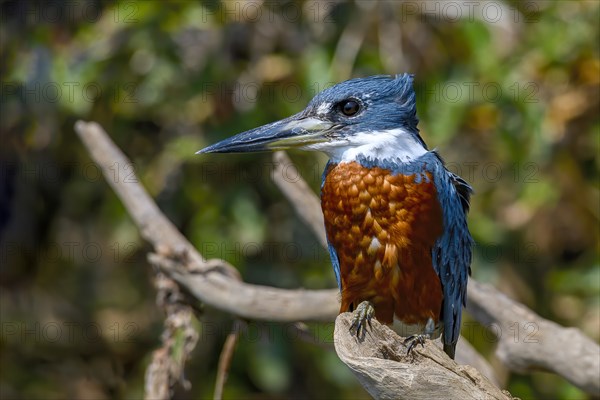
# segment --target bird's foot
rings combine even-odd
[[[367,325],[372,328],[371,321],[374,315],[375,311],[374,307],[372,303],[368,301],[362,301],[358,306],[354,312],[354,315],[352,323],[350,327],[350,331],[356,330],[356,335],[357,337],[364,336],[366,331]]]
[[[408,345],[407,354],[408,356],[415,346],[419,344],[424,347],[425,342],[431,338],[435,330],[435,324],[432,318],[429,318],[426,324],[425,329],[423,333],[410,336],[403,341],[404,345]]]

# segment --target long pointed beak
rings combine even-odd
[[[330,141],[327,134],[334,125],[330,122],[311,117],[304,117],[298,114],[282,120],[275,122],[241,133],[200,150],[195,154],[212,153],[257,152],[259,151],[280,150],[292,148],[300,148],[312,144]]]

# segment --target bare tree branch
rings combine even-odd
[[[453,361],[438,347],[431,341],[427,342],[423,348],[417,346],[408,356],[402,339],[390,328],[374,320],[371,329],[360,339],[350,332],[352,321],[352,314],[344,313],[337,316],[334,335],[336,351],[341,360],[350,368],[366,390],[376,399],[489,399],[508,400],[513,398],[509,393],[499,389],[473,367],[459,365]]]
[[[336,289],[315,291],[298,289],[294,290],[279,289],[267,286],[254,285],[235,281],[228,276],[221,273],[217,268],[203,272],[190,272],[186,263],[155,255],[152,259],[161,269],[189,291],[191,295],[203,302],[216,308],[240,317],[255,320],[266,320],[284,322],[307,321],[333,321],[339,310],[338,292]]]
[[[158,253],[149,256],[161,269],[202,302],[240,317],[284,322],[309,320],[332,321],[339,308],[336,290],[286,290],[240,282],[235,278],[236,272],[230,265],[221,260],[206,261],[161,212],[137,180],[129,161],[108,137],[98,124],[78,121],[75,128],[93,158],[100,166],[107,180],[121,199],[146,240],[152,244]],[[468,309],[483,324],[501,320],[500,329],[504,330],[499,338],[498,353],[509,367],[521,370],[529,368],[545,368],[560,374],[582,389],[597,395],[600,390],[597,378],[600,374],[598,363],[600,351],[598,345],[573,328],[565,328],[544,319],[490,287],[479,284],[471,279],[468,291]],[[510,350],[512,337],[506,332],[511,322],[534,322],[539,328],[534,337],[540,340],[536,346],[521,342],[519,351]],[[322,223],[316,224],[320,217],[308,215],[320,212],[319,208],[299,207],[295,198],[290,198],[296,208],[307,214],[304,218],[316,232],[324,229]],[[280,179],[277,184],[295,184]],[[526,357],[522,356],[531,352],[537,353]]]
[[[483,324],[492,327],[498,336],[497,357],[512,371],[525,372],[536,369],[550,371],[562,376],[576,386],[589,393],[600,396],[600,347],[578,329],[563,327],[554,322],[542,318],[526,307],[512,300],[489,285],[470,280],[469,284],[467,309],[473,317]]]

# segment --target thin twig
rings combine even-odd
[[[214,396],[213,397],[214,400],[222,400],[223,391],[228,375],[229,370],[235,349],[239,338],[240,332],[245,324],[242,320],[236,319],[233,324],[232,330],[228,335],[224,343],[219,360],[216,379]]]

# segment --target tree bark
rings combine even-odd
[[[376,399],[409,399],[413,400],[446,399],[486,399],[509,400],[514,398],[508,393],[499,389],[473,367],[460,365],[453,361],[437,346],[431,341],[427,341],[423,347],[416,346],[408,355],[402,339],[390,328],[372,320],[372,327],[368,329],[364,337],[359,338],[349,330],[353,319],[352,313],[344,313],[337,316],[334,335],[336,352],[340,358],[352,371],[365,389]]]

